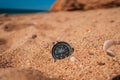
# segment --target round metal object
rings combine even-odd
[[[63,59],[71,55],[73,52],[74,51],[72,47],[66,42],[55,42],[55,44],[53,46],[52,51],[52,55],[55,60],[58,59]]]
[[[118,76],[116,76],[111,80],[120,80],[120,75],[116,75]]]

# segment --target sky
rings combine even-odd
[[[55,1],[56,0],[0,0],[0,8],[14,9],[28,9],[41,10],[49,10],[51,6]]]

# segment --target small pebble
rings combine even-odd
[[[3,26],[4,31],[10,32],[11,31],[12,31],[15,26],[11,24],[8,24]]]
[[[87,28],[86,32],[89,33],[92,31],[88,29]]]
[[[75,62],[76,58],[74,57],[70,57],[70,60],[71,62]]]
[[[97,64],[101,66],[105,65],[105,63],[103,62],[97,62]]]
[[[53,44],[53,45],[59,42],[57,41],[51,43]]]
[[[89,55],[94,55],[94,53],[93,52],[89,52],[88,51]]]
[[[114,20],[110,20],[110,23],[116,22]]]
[[[97,48],[98,47],[95,43],[94,46],[94,48]]]
[[[32,35],[32,39],[34,39],[38,36],[35,34],[34,34]]]

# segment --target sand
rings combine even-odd
[[[12,15],[0,15],[0,80],[55,80],[107,80],[111,80],[114,76],[119,75],[120,75],[120,45],[116,45],[111,47],[110,49],[114,51],[117,55],[114,57],[112,57],[106,54],[103,49],[103,43],[107,40],[111,40],[111,39],[120,41],[120,8],[111,8],[109,9],[102,9],[83,11],[66,12],[62,11],[60,12],[38,13],[34,14]],[[65,41],[69,43],[74,49],[74,53],[70,56],[62,60],[57,60],[55,63],[51,53],[51,49],[53,45],[52,43],[56,41]]]

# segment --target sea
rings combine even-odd
[[[24,9],[0,9],[0,14],[6,14],[4,13],[9,14],[13,14],[11,15],[16,14],[28,14],[37,13],[48,12],[50,11],[44,10],[36,10]]]

